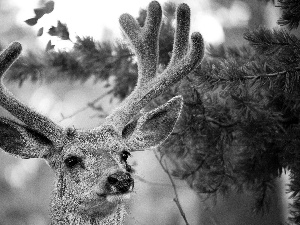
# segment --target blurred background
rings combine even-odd
[[[91,36],[96,40],[103,41],[120,42],[122,38],[117,17],[126,12],[138,18],[140,9],[146,9],[149,0],[112,0],[108,1],[90,0],[81,1],[67,0],[55,1],[55,10],[50,14],[45,16],[38,21],[38,26],[29,26],[24,21],[34,16],[33,9],[44,5],[46,1],[32,0],[28,1],[8,0],[0,0],[0,45],[4,47],[13,41],[20,41],[24,47],[25,53],[31,51],[37,54],[44,51],[49,39],[54,46],[54,50],[71,49],[77,36]],[[48,208],[51,191],[54,186],[54,174],[43,160],[36,159],[20,160],[0,151],[0,225],[44,225],[49,223]],[[183,2],[189,4],[192,13],[191,22],[191,31],[201,31],[206,44],[233,46],[246,44],[242,34],[248,29],[255,28],[262,25],[269,27],[276,27],[276,21],[280,15],[279,11],[273,4],[256,1],[228,0],[190,0],[186,1],[171,1],[177,4]],[[19,99],[55,121],[64,127],[71,126],[78,128],[91,128],[101,123],[102,118],[95,115],[95,111],[87,107],[87,103],[98,97],[109,89],[105,84],[92,78],[83,82],[72,82],[61,80],[49,83],[24,81],[21,86],[17,83],[8,82],[7,86]],[[151,151],[133,153],[129,163],[134,164],[137,175],[141,178],[136,181],[135,191],[128,205],[128,213],[126,224],[138,224],[142,225],[159,224],[181,225],[185,224],[173,200],[174,196],[172,185]],[[253,201],[250,194],[237,194],[225,199],[219,199],[216,205],[209,200],[204,203],[183,181],[176,181],[181,203],[190,224],[206,225],[211,224],[233,225],[238,224],[279,224],[287,215],[287,204],[285,194],[285,181],[279,180],[274,196],[274,201],[269,214],[263,215],[252,214],[250,205]],[[65,40],[45,34],[40,37],[36,35],[40,27],[47,29],[57,24],[57,19],[68,25],[71,40]],[[105,113],[109,113],[118,102],[108,95],[99,102]],[[8,112],[1,108],[0,116],[9,116]],[[160,0],[161,5],[167,2]],[[75,112],[76,116],[68,117]]]

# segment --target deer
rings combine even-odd
[[[163,93],[170,87],[193,71],[196,67],[200,65],[204,55],[204,42],[200,33],[194,32],[189,39],[190,25],[190,9],[188,5],[183,3],[176,8],[176,22],[172,55],[169,64],[162,73],[157,74],[158,60],[158,40],[162,18],[162,10],[160,4],[156,1],[152,1],[148,7],[145,25],[141,28],[137,21],[129,14],[120,15],[119,23],[137,58],[138,70],[138,81],[133,91],[106,117],[101,125],[92,129],[63,128],[48,118],[18,100],[4,85],[3,78],[5,73],[19,56],[22,50],[21,44],[17,42],[12,43],[0,54],[0,74],[1,78],[0,93],[0,105],[10,113],[14,118],[0,117],[0,148],[10,154],[24,159],[33,158],[43,158],[55,173],[56,180],[50,203],[50,224],[83,224],[87,225],[110,224],[123,225],[126,213],[125,204],[134,188],[134,181],[131,168],[126,161],[131,152],[154,148],[163,143],[172,132],[183,106],[183,97],[175,96],[164,104],[148,112],[142,110],[151,101]],[[137,119],[133,119],[138,113],[142,113]]]

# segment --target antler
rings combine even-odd
[[[18,119],[25,123],[27,126],[41,134],[43,134],[52,141],[57,144],[60,144],[62,133],[63,135],[63,129],[46,117],[36,112],[25,105],[16,99],[6,88],[3,83],[3,75],[18,57],[20,55],[22,48],[21,44],[17,42],[13,42],[8,48],[1,53],[0,58],[0,80],[1,78],[0,87],[0,105],[7,110],[14,116]]]
[[[138,59],[138,67],[139,71],[137,84],[134,90],[121,104],[115,111],[106,118],[107,123],[111,124],[120,135],[125,126],[131,119],[136,114],[148,103],[153,99],[162,94],[164,90],[171,86],[190,73],[202,60],[204,52],[204,46],[201,34],[197,32],[193,33],[191,37],[191,45],[188,49],[189,44],[190,16],[190,10],[187,4],[180,4],[177,9],[177,24],[171,60],[168,66],[164,72],[158,76],[156,76],[158,60],[158,39],[162,15],[162,11],[158,2],[154,1],[149,4],[145,26],[141,28],[133,17],[128,14],[123,14],[120,18],[120,24],[132,44]]]

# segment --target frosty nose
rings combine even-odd
[[[107,179],[107,184],[106,186],[109,191],[113,191],[119,193],[125,193],[129,191],[133,186],[134,185],[134,181],[130,174],[125,172],[120,171],[118,172],[117,172],[108,176]]]

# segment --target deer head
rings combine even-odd
[[[123,201],[133,189],[134,181],[130,173],[130,168],[127,164],[126,160],[130,152],[142,150],[160,145],[172,131],[179,116],[182,106],[182,98],[178,96],[173,98],[163,105],[149,112],[145,113],[138,119],[132,122],[132,118],[152,100],[161,94],[169,87],[190,73],[201,61],[203,57],[203,41],[200,33],[192,33],[191,42],[189,46],[190,10],[186,4],[181,4],[177,9],[177,21],[173,51],[170,63],[163,73],[157,75],[158,49],[158,39],[162,15],[162,11],[158,2],[154,1],[149,4],[145,26],[141,28],[133,17],[124,13],[120,18],[120,23],[134,50],[138,60],[138,82],[133,92],[107,117],[102,125],[90,130],[81,130],[73,128],[64,129],[46,117],[36,112],[16,99],[3,85],[3,74],[17,58],[21,51],[21,45],[15,41],[0,55],[0,73],[2,80],[0,87],[0,104],[21,122],[17,122],[4,118],[0,118],[0,147],[10,154],[24,158],[44,158],[55,172],[57,179],[51,202],[51,224],[122,224],[124,212]]]

